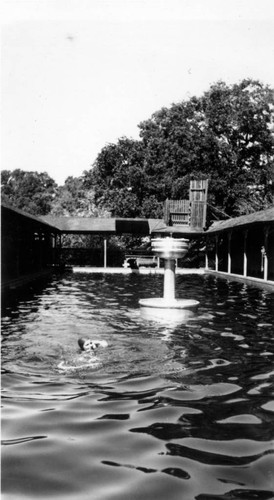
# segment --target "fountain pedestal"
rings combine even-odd
[[[158,316],[163,317],[172,316],[172,318],[185,319],[194,315],[194,311],[198,308],[199,302],[191,299],[177,299],[175,295],[175,277],[176,259],[184,257],[188,250],[188,240],[184,239],[177,239],[169,237],[161,238],[152,239],[152,252],[158,257],[164,259],[164,289],[163,298],[156,298],[142,299],[138,302],[142,308],[143,313],[147,316]]]
[[[167,302],[168,301],[175,299],[175,260],[171,259],[167,260],[165,260],[164,281],[164,298]]]

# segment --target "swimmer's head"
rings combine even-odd
[[[89,352],[99,347],[99,346],[103,347],[107,347],[108,345],[108,343],[104,340],[93,340],[80,338],[78,341],[79,347],[84,351]]]
[[[88,339],[86,339],[80,338],[78,341],[79,347],[84,351],[89,352],[95,348],[94,342]]]

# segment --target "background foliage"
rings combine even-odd
[[[35,215],[45,215],[49,213],[56,215],[143,217],[162,218],[163,201],[167,198],[180,199],[188,198],[189,182],[191,178],[209,178],[209,203],[222,213],[235,216],[266,208],[273,204],[274,158],[274,90],[258,81],[247,79],[239,83],[229,86],[223,82],[216,83],[200,97],[194,97],[158,111],[150,119],[140,123],[140,140],[121,137],[116,144],[104,145],[91,169],[86,171],[79,177],[68,177],[63,186],[58,186],[46,173],[24,172],[20,169],[2,171],[2,200]]]

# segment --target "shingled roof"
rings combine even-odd
[[[95,218],[85,217],[63,216],[52,216],[48,215],[43,217],[43,220],[56,227],[62,232],[67,233],[77,234],[84,233],[95,233],[99,234],[102,233],[115,234],[115,219],[107,218]]]
[[[255,212],[251,214],[245,215],[239,217],[233,218],[227,220],[219,221],[214,222],[212,226],[206,231],[207,235],[209,232],[210,234],[224,231],[228,231],[232,229],[257,224],[265,223],[269,223],[274,224],[274,206],[262,211]]]
[[[274,206],[268,209],[239,217],[214,222],[210,228],[206,231],[195,229],[188,226],[167,226],[162,219],[124,218],[104,218],[76,217],[70,216],[66,217],[44,216],[36,217],[2,202],[3,209],[17,214],[44,226],[62,233],[71,234],[99,234],[103,235],[126,234],[151,235],[168,235],[172,234],[188,238],[201,236],[205,234],[212,234],[248,226],[265,223],[274,224]]]
[[[138,234],[149,235],[155,228],[166,227],[161,219],[126,218],[105,218],[75,217],[71,216],[65,217],[43,216],[43,220],[54,226],[64,233],[69,234],[99,234],[103,235],[120,234]]]
[[[54,223],[52,224],[43,217],[41,216],[35,216],[13,206],[12,206],[5,202],[1,200],[1,204],[2,218],[4,213],[5,213],[9,216],[16,216],[21,220],[27,221],[33,223],[35,223],[37,227],[44,228],[50,230],[56,231],[56,229],[58,229]]]
[[[118,234],[155,235],[165,235],[176,234],[182,237],[200,236],[204,231],[193,229],[188,226],[167,226],[162,219],[127,218],[100,218],[78,217],[69,216],[65,217],[45,216],[44,215],[43,220],[54,226],[64,233],[69,234],[96,234],[107,235]]]

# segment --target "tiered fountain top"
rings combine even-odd
[[[165,238],[156,238],[151,240],[152,248],[152,252],[158,257],[166,259],[174,259],[181,258],[185,256],[188,250],[188,239],[177,239],[170,237]]]

